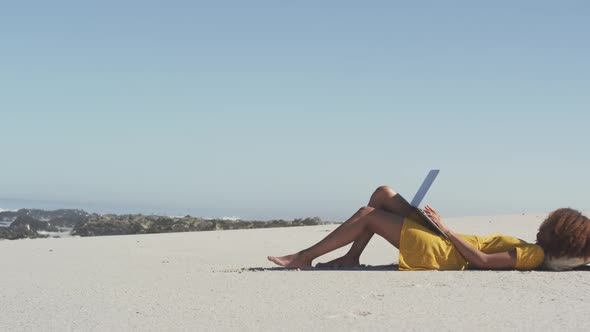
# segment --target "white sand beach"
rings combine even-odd
[[[360,263],[372,265],[364,270],[332,271],[292,271],[276,268],[265,259],[267,255],[288,254],[318,241],[336,225],[305,227],[101,237],[0,241],[2,260],[0,276],[0,331],[172,331],[239,330],[406,330],[411,331],[484,330],[554,331],[585,330],[590,326],[590,269],[570,272],[458,271],[401,272],[388,265],[397,262],[397,250],[380,238],[374,237]],[[533,241],[544,214],[447,219],[447,224],[459,233],[476,234],[504,233]],[[326,261],[346,251],[342,249],[313,263]]]

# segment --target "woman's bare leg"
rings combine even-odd
[[[337,228],[322,240],[316,244],[295,254],[279,257],[268,256],[268,259],[281,266],[292,268],[311,268],[312,261],[318,257],[352,242],[358,239],[365,234],[370,233],[376,233],[383,237],[396,247],[399,247],[399,240],[404,217],[380,209],[376,209],[372,207],[363,207],[344,223]]]
[[[412,213],[414,209],[404,198],[390,187],[386,186],[382,186],[377,188],[370,198],[368,206],[373,208],[382,210],[405,217]],[[324,268],[354,267],[360,265],[360,257],[362,253],[372,237],[374,233],[369,230],[367,230],[356,239],[348,252],[343,256],[326,263],[319,263],[315,267]]]

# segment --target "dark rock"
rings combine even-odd
[[[169,232],[171,229],[174,221],[172,218],[160,217],[153,221],[152,226],[148,229],[148,233],[160,233]]]
[[[9,228],[14,229],[18,229],[25,228],[30,230],[34,232],[41,231],[50,231],[54,232],[59,230],[54,226],[49,223],[50,222],[45,221],[41,221],[27,215],[19,215],[14,222],[12,222]]]
[[[73,228],[70,234],[81,236],[121,235],[134,234],[203,231],[244,229],[317,225],[321,225],[325,223],[318,217],[313,218],[297,219],[290,221],[283,220],[259,221],[237,221],[221,219],[206,219],[189,216],[178,218],[160,216],[136,214],[121,215],[107,214],[103,215],[91,214],[81,210],[62,210],[48,211],[33,209],[22,209],[16,212],[6,211],[0,213],[0,221],[12,221],[10,227],[0,227],[0,238],[46,237],[37,233],[37,231],[59,231],[59,228]]]
[[[109,215],[92,215],[82,222],[77,224],[73,229],[71,233],[72,235],[87,236],[116,235],[136,234],[141,229],[136,225],[130,222],[129,218],[122,218],[115,215]]]
[[[0,227],[0,239],[5,239],[12,240],[28,238],[45,238],[49,235],[42,235],[23,226],[21,227],[10,228],[6,227]]]
[[[104,235],[142,234],[149,233],[157,233],[178,232],[199,231],[212,230],[216,229],[214,222],[208,221],[201,218],[195,218],[188,216],[181,218],[174,218],[158,216],[146,216],[140,214],[136,215],[123,215],[119,216],[113,215],[105,215],[101,216],[95,215],[77,225],[72,232],[73,235],[87,236]]]
[[[89,214],[83,210],[65,209],[50,211],[35,209],[23,209],[16,211],[8,211],[0,212],[0,221],[7,221],[14,222],[20,216],[33,218],[39,221],[46,221],[53,226],[70,228],[87,218]]]
[[[322,225],[323,223],[323,221],[318,217],[312,217],[314,218],[296,219],[294,220],[294,224],[307,226],[314,225]]]
[[[72,231],[72,235],[87,236],[118,235],[134,234],[157,233],[201,231],[241,229],[279,227],[317,225],[325,224],[320,218],[295,219],[294,221],[277,220],[269,221],[234,221],[218,219],[208,220],[187,216],[180,218],[175,218],[159,216],[147,216],[139,214],[131,215],[98,215],[94,214],[77,224]]]
[[[13,222],[18,216],[19,215],[18,212],[14,211],[4,211],[0,212],[0,221]]]
[[[286,227],[290,226],[290,223],[287,221],[280,219],[282,220],[273,220],[269,222],[269,227]]]
[[[88,218],[88,215],[85,216],[81,215],[75,215],[71,216],[63,216],[50,219],[49,222],[52,225],[58,227],[67,228],[71,228],[75,227],[78,223],[80,223],[84,221]]]

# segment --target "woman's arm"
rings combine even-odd
[[[516,250],[514,249],[504,252],[489,254],[484,253],[473,247],[443,224],[440,215],[436,211],[429,206],[426,206],[424,211],[441,229],[448,237],[452,243],[466,260],[473,266],[480,269],[514,269],[516,265]]]

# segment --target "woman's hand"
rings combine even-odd
[[[427,216],[446,234],[450,232],[449,228],[442,222],[442,219],[439,213],[430,206],[426,204],[424,211]]]
[[[480,269],[514,269],[516,265],[516,249],[512,249],[508,251],[501,252],[490,254],[485,253],[468,243],[463,238],[452,232],[444,225],[438,212],[428,205],[424,209],[425,214],[447,235],[450,241],[471,266]]]

